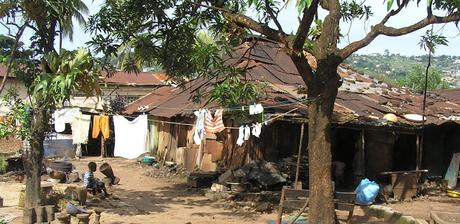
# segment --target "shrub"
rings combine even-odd
[[[6,172],[8,164],[4,156],[0,156],[0,174],[2,174]],[[0,223],[1,224],[1,221]]]

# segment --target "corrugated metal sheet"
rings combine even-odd
[[[165,85],[165,80],[166,82],[168,78],[166,74],[162,72],[155,72],[157,73],[149,72],[131,73],[119,71],[117,72],[116,72],[110,76],[104,75],[104,82],[109,83],[107,84],[129,85],[135,86],[138,85],[146,86],[151,85]]]
[[[347,65],[343,64],[336,70],[342,78],[343,83],[339,90],[334,110],[336,116],[347,117],[346,122],[369,122],[379,125],[386,125],[383,116],[388,113],[393,113],[398,116],[399,120],[398,124],[405,125],[420,125],[404,118],[404,114],[422,114],[423,96],[403,88],[395,88],[388,84],[356,72]],[[305,88],[303,81],[290,58],[277,43],[258,40],[252,49],[254,42],[247,42],[234,49],[231,57],[225,59],[227,65],[231,65],[241,68],[246,68],[246,79],[267,84],[266,97],[261,103],[266,107],[276,106],[277,107],[266,110],[270,113],[276,113],[285,112],[293,108],[299,108],[298,115],[303,116],[307,113],[306,106],[299,103],[308,96],[299,92],[299,87]],[[209,103],[207,97],[213,86],[219,80],[215,79],[199,78],[176,88],[160,88],[135,102],[127,107],[127,113],[136,113],[139,106],[149,106],[147,112],[152,115],[170,118],[178,115],[189,114],[195,109],[203,107],[212,108],[218,105]],[[427,104],[427,124],[439,124],[450,121],[460,121],[460,90],[447,90],[443,91],[436,91],[428,95]],[[312,67],[316,69],[316,60],[309,54],[307,58]],[[201,95],[201,102],[194,102],[194,95]],[[284,106],[277,106],[284,102],[298,103]]]

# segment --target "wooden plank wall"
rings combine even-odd
[[[253,160],[263,159],[269,161],[276,161],[279,157],[281,149],[288,153],[296,148],[298,143],[298,133],[292,130],[296,130],[296,128],[287,130],[288,124],[285,122],[279,123],[275,122],[267,126],[263,126],[262,133],[259,139],[253,136],[241,146],[236,145],[236,141],[238,137],[238,130],[234,129],[227,129],[220,133],[208,135],[203,148],[203,154],[207,159],[207,163],[211,162],[221,169],[235,169],[244,165]],[[199,146],[193,143],[194,126],[187,126],[172,124],[158,123],[158,139],[157,156],[163,160],[176,162],[176,158],[182,158],[177,162],[182,162],[190,171],[196,167],[193,165],[196,160]],[[181,117],[183,118],[164,119],[162,120],[188,123],[193,123],[194,119]],[[239,125],[235,120],[227,119],[224,124],[229,127],[238,127]],[[180,152],[180,156],[175,154]],[[212,161],[208,161],[209,156]],[[180,150],[176,151],[179,146]]]

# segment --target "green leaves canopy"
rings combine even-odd
[[[425,68],[421,65],[415,65],[411,70],[404,78],[399,80],[398,83],[399,85],[407,87],[417,92],[423,92],[425,84]],[[442,73],[438,70],[430,70],[428,77],[428,83],[427,90],[431,91],[438,89],[445,89],[449,87],[448,83],[442,79]]]
[[[76,51],[63,51],[60,56],[54,52],[45,55],[42,63],[46,71],[36,77],[31,86],[33,103],[43,106],[53,107],[57,105],[61,104],[65,101],[70,99],[72,93],[77,92],[85,94],[87,96],[100,95],[101,91],[98,82],[98,72],[95,71],[93,58],[87,50],[83,49],[79,49]]]

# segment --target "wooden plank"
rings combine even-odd
[[[444,179],[448,181],[448,187],[454,188],[457,186],[457,182],[458,174],[460,163],[460,153],[454,153],[449,167],[447,171]]]
[[[285,198],[294,198],[301,197],[308,198],[309,196],[309,190],[299,190],[284,188],[283,190],[285,193]]]
[[[289,200],[285,200],[283,203],[282,207],[285,208],[299,209],[303,207],[305,204],[307,200],[308,199],[298,199],[296,200],[293,199]]]
[[[186,148],[184,147],[180,147],[176,149],[175,162],[180,165],[185,165],[185,152]]]
[[[203,156],[200,168],[200,170],[205,171],[216,171],[217,169],[217,164],[212,162],[212,155],[208,153],[205,153]]]
[[[344,203],[338,202],[336,203],[335,204],[335,208],[338,210],[346,211],[350,211],[354,210],[354,206],[355,206],[354,204]]]
[[[334,198],[341,202],[348,202],[354,204],[354,203],[356,199],[356,193],[352,192],[335,192]]]

